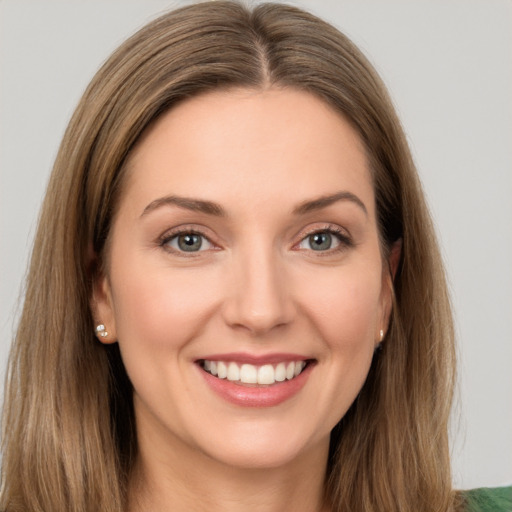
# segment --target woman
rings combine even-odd
[[[77,109],[64,138],[44,204],[29,275],[25,305],[11,360],[5,411],[2,508],[8,510],[240,510],[447,510],[463,509],[465,499],[451,490],[447,437],[447,426],[454,376],[453,330],[443,271],[429,217],[405,140],[382,83],[360,52],[331,26],[294,8],[262,5],[252,12],[234,3],[217,2],[182,8],[151,23],[119,48],[94,78]]]

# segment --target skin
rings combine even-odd
[[[374,192],[363,146],[358,135],[342,117],[311,94],[294,90],[272,88],[262,91],[240,89],[210,93],[188,100],[161,117],[143,136],[129,159],[124,190],[112,228],[106,275],[97,279],[92,304],[96,320],[105,324],[109,334],[102,343],[118,342],[133,387],[139,446],[139,455],[130,490],[130,510],[177,511],[204,510],[206,501],[211,511],[320,511],[330,431],[349,408],[364,383],[381,330],[386,330],[391,306],[390,279],[382,259],[376,220]],[[244,407],[226,401],[207,385],[197,360],[208,355],[234,352],[260,356],[276,353],[301,354],[314,362],[304,385],[293,397],[274,407]],[[221,216],[162,201],[171,195],[214,202],[225,211]],[[201,251],[184,253],[177,242],[176,228],[203,234]],[[324,233],[333,229],[330,249],[313,250],[311,233]],[[346,194],[330,204],[297,213],[301,204],[340,193]]]

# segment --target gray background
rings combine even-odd
[[[462,488],[512,483],[512,333],[512,99],[512,2],[505,0],[435,0],[419,1],[306,0],[294,2],[326,18],[348,34],[372,60],[389,87],[406,130],[436,222],[446,262],[456,316],[460,358],[459,395],[452,428],[452,445],[455,485]],[[102,61],[130,33],[169,8],[186,3],[151,0],[66,0],[0,0],[0,363],[2,376],[19,305],[20,291],[43,191],[65,126],[85,86]]]

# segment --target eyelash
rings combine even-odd
[[[311,229],[303,234],[298,244],[295,244],[295,246],[299,245],[305,241],[305,240],[313,235],[326,233],[334,236],[340,244],[337,247],[328,249],[324,251],[315,251],[311,249],[308,251],[315,252],[317,256],[326,256],[341,252],[354,246],[354,243],[351,237],[345,231],[334,225],[329,224],[324,226],[325,227]]]
[[[327,225],[323,227],[312,229],[302,234],[300,241],[293,246],[296,247],[302,243],[309,237],[313,235],[326,233],[334,236],[340,244],[337,247],[328,249],[324,251],[315,251],[312,249],[303,249],[311,252],[315,252],[317,256],[324,256],[343,251],[354,246],[354,242],[348,234],[335,225]],[[167,244],[181,235],[194,235],[202,237],[211,245],[216,246],[205,233],[200,230],[191,228],[183,227],[164,234],[158,240],[158,245],[168,251],[186,257],[197,257],[199,253],[205,251],[190,251],[189,253],[172,248]]]
[[[207,235],[199,230],[191,228],[183,227],[184,228],[179,228],[170,232],[167,232],[159,238],[158,245],[167,251],[181,256],[188,257],[197,257],[198,253],[205,251],[191,251],[188,253],[185,251],[176,250],[168,245],[170,242],[181,235],[194,235],[199,236],[203,238],[208,241],[211,245],[216,246],[210,239]]]

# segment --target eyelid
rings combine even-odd
[[[212,241],[212,237],[206,234],[206,230],[195,225],[182,225],[175,227],[168,230],[158,237],[157,242],[158,246],[163,248],[163,249],[178,255],[186,257],[193,257],[210,250],[215,250],[219,249],[219,245]],[[179,236],[186,234],[191,234],[200,236],[207,240],[212,247],[203,250],[187,252],[179,250],[168,245],[170,241]]]
[[[318,256],[330,254],[341,251],[353,246],[355,244],[351,235],[347,230],[335,224],[328,223],[323,225],[318,225],[304,229],[298,234],[299,241],[294,244],[293,248],[298,248],[295,250],[305,250],[309,251],[311,249],[301,249],[297,247],[309,236],[319,233],[329,233],[336,237],[339,242],[337,247],[323,251],[316,251]]]
[[[221,249],[220,245],[212,240],[212,236],[208,234],[209,230],[193,224],[184,224],[167,230],[157,238],[157,245],[175,254],[186,257],[193,257],[208,251]],[[298,246],[308,237],[314,234],[326,232],[332,234],[340,243],[334,248],[328,249],[324,251],[317,251],[317,256],[326,255],[342,251],[355,245],[352,237],[348,230],[336,224],[326,223],[305,228],[301,230],[297,236],[299,240],[293,244],[292,249],[295,250],[314,251],[311,249],[300,249]],[[194,234],[202,237],[207,240],[212,247],[203,250],[187,252],[178,250],[167,245],[169,241],[183,234]]]

